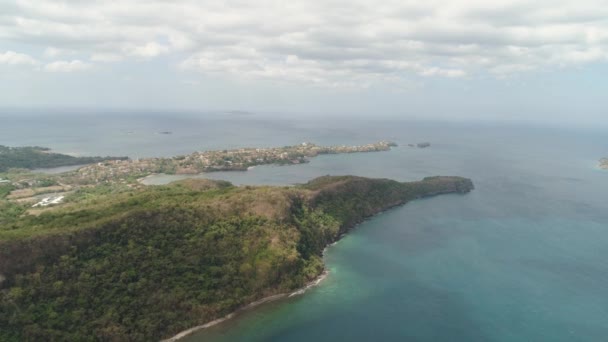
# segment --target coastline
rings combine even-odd
[[[99,183],[98,178],[108,182],[118,182],[123,181],[134,174],[149,174],[170,172],[172,174],[199,174],[203,172],[236,171],[247,171],[258,165],[293,165],[307,163],[309,159],[320,155],[333,154],[372,152],[389,151],[398,144],[388,141],[379,141],[379,142],[363,145],[345,146],[320,146],[310,143],[304,143],[290,146],[263,148],[242,148],[227,150],[220,150],[198,151],[190,154],[172,157],[133,159],[123,159],[119,157],[99,163],[92,163],[81,168],[76,172],[64,177],[63,182],[69,182],[95,184]]]
[[[224,322],[234,317],[239,313],[252,309],[263,304],[276,301],[281,299],[294,297],[295,296],[304,294],[309,289],[318,285],[328,276],[329,272],[326,268],[318,277],[306,284],[306,285],[295,291],[286,293],[281,293],[269,296],[250,303],[224,316],[201,325],[196,326],[180,332],[172,337],[167,339],[161,340],[161,342],[174,342],[179,340],[201,330],[209,328]]]
[[[283,299],[305,294],[305,292],[314,287],[318,286],[322,281],[326,279],[329,274],[329,270],[324,266],[323,271],[314,279],[302,287],[292,292],[286,293],[281,293],[269,296],[263,298],[245,305],[228,314],[223,317],[213,320],[204,324],[193,327],[180,332],[172,337],[159,341],[162,342],[175,342],[201,330],[209,328],[222,323],[234,317],[241,312],[252,309],[263,304]],[[337,240],[327,245],[322,252],[322,257],[324,257],[327,249],[337,244],[346,234],[341,234]]]
[[[282,299],[304,294],[309,289],[321,283],[326,278],[329,273],[324,262],[323,270],[319,276],[301,288],[289,293],[282,293],[266,297],[246,305],[221,318],[209,322],[183,331],[168,339],[162,340],[160,342],[175,342],[200,330],[214,326],[232,318],[238,313],[258,306],[262,304]],[[360,224],[370,218],[383,213],[395,207],[404,205],[411,200],[402,200],[388,205],[382,209],[372,213],[357,222],[353,222],[347,225],[342,233],[339,234],[335,240],[325,246],[321,254],[323,258],[328,248],[337,244],[349,232],[356,228]],[[439,191],[415,198],[416,199],[447,193]],[[456,191],[448,191],[450,192],[462,193],[457,189]]]
[[[18,228],[24,228],[23,235],[15,237],[14,232],[0,232],[3,239],[2,244],[10,248],[0,248],[0,271],[10,277],[25,273],[42,260],[49,260],[48,265],[54,265],[56,259],[68,250],[73,242],[80,251],[102,244],[121,259],[98,258],[107,262],[120,261],[100,274],[104,289],[121,289],[129,283],[114,284],[113,278],[122,265],[140,264],[148,261],[149,255],[142,246],[142,253],[126,253],[121,245],[115,242],[115,232],[124,238],[137,238],[144,242],[166,241],[162,251],[179,251],[181,255],[199,258],[201,251],[199,246],[207,246],[208,240],[194,239],[191,244],[183,244],[182,236],[187,236],[188,230],[207,222],[195,215],[186,215],[179,225],[171,226],[168,235],[163,223],[167,220],[181,220],[178,204],[187,202],[196,207],[212,206],[218,203],[239,204],[245,201],[254,205],[264,204],[274,208],[277,196],[286,196],[287,207],[281,206],[277,213],[281,214],[288,209],[287,216],[277,217],[278,227],[293,227],[300,232],[309,232],[314,241],[300,239],[301,235],[294,234],[286,239],[287,246],[302,246],[309,257],[298,255],[298,260],[307,260],[314,255],[310,268],[298,268],[294,270],[301,280],[294,286],[283,282],[291,277],[284,274],[262,287],[263,291],[256,294],[252,292],[237,303],[217,306],[214,314],[206,315],[205,305],[191,307],[186,321],[180,322],[175,315],[165,315],[163,324],[156,325],[156,331],[136,333],[125,332],[136,339],[139,334],[149,333],[160,340],[175,341],[190,335],[193,340],[203,336],[204,332],[193,335],[196,331],[213,326],[232,318],[237,312],[282,298],[296,296],[321,283],[327,274],[327,258],[319,259],[329,247],[368,218],[380,212],[423,196],[448,192],[465,193],[474,188],[471,180],[460,177],[428,177],[420,181],[407,183],[384,179],[372,179],[354,176],[322,176],[314,179],[294,189],[287,188],[251,187],[236,189],[224,181],[193,181],[162,188],[143,189],[119,196],[113,203],[117,208],[123,204],[139,204],[141,200],[159,199],[159,203],[154,202],[150,207],[156,209],[161,214],[149,222],[139,211],[131,211],[129,206],[124,210],[107,210],[97,202],[72,209],[76,212],[85,213],[70,221],[75,223],[92,222],[86,229],[67,231],[70,239],[66,239],[66,234],[55,229],[66,226],[64,213],[49,221],[45,218],[45,226],[26,236],[29,221],[16,223]],[[234,212],[238,220],[245,216],[240,213],[259,208],[245,206],[234,208],[218,208],[210,217],[223,224],[225,216],[231,218]],[[170,285],[183,284],[194,290],[184,293],[192,298],[199,296],[202,290],[196,280],[190,282],[180,273],[169,274]],[[23,316],[24,320],[36,314],[35,308],[40,298],[26,298],[31,314],[26,316],[7,300],[0,304],[16,317]],[[156,282],[163,282],[166,276],[162,273],[167,263],[161,258],[150,268],[154,271],[150,276]],[[149,312],[141,312],[142,316],[165,314],[163,301],[152,301]],[[114,311],[124,305],[121,297],[97,304]],[[80,336],[87,336],[91,330],[84,328],[90,325],[92,329],[97,329],[96,322],[82,320]],[[63,268],[57,268],[58,272],[53,273],[47,284],[55,284],[64,274],[58,274]],[[48,302],[59,294],[56,286],[48,286]],[[135,292],[133,298],[144,300],[157,293]],[[79,266],[78,258],[61,259],[71,268]],[[239,238],[237,227],[229,231],[228,243]],[[225,191],[210,192],[201,195],[197,193],[215,186],[219,189],[231,187]],[[258,227],[257,219],[241,227]],[[281,302],[276,304],[284,308],[292,302]],[[93,288],[85,284],[85,288],[94,296]],[[39,330],[41,336],[54,327]],[[85,282],[79,279],[72,279],[74,285]],[[239,322],[249,316],[251,312],[238,318]],[[328,219],[330,230],[323,229]],[[276,214],[264,208],[264,214]],[[216,301],[220,298],[215,295],[208,298]],[[231,329],[225,325],[213,329]],[[278,259],[278,265],[289,265]],[[68,295],[72,288],[67,288],[64,295]],[[74,307],[81,303],[66,303]],[[324,292],[319,289],[310,295]],[[226,274],[233,274],[233,270],[226,270]],[[238,285],[225,289],[239,289]],[[17,327],[14,334],[22,334]],[[208,276],[204,269],[199,274]],[[209,250],[220,253],[223,249]],[[32,287],[38,284],[33,278]],[[41,319],[41,325],[49,322]],[[302,212],[293,211],[299,209],[301,204]],[[247,261],[247,256],[238,256]],[[3,330],[0,336],[8,334]],[[256,202],[248,201],[255,197]],[[320,216],[315,216],[317,209]]]
[[[147,175],[136,179],[137,183],[145,185],[147,185],[143,182],[147,179],[152,177],[156,175],[158,175],[161,173],[151,173]]]

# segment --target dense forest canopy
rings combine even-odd
[[[37,215],[18,215],[0,225],[0,341],[68,340],[73,341],[151,341],[168,337],[186,328],[213,320],[260,298],[297,289],[323,272],[322,249],[367,216],[417,198],[445,193],[465,193],[474,188],[470,180],[457,177],[436,177],[417,182],[404,183],[383,179],[327,176],[297,187],[236,187],[227,182],[204,180],[185,180],[166,186],[156,186],[130,191],[108,193],[94,188],[79,190],[72,202]]]

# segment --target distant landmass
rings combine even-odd
[[[396,143],[382,141],[360,146],[320,146],[310,143],[272,148],[250,148],[197,152],[184,156],[130,160],[125,157],[74,157],[51,152],[41,147],[2,148],[0,157],[4,167],[0,181],[0,332],[0,341],[76,340],[139,341],[159,340],[220,318],[244,306],[282,297],[317,279],[324,271],[322,250],[368,216],[418,198],[449,193],[466,193],[474,189],[470,179],[458,177],[429,177],[417,182],[402,183],[386,179],[371,179],[352,176],[319,177],[303,185],[287,187],[235,187],[230,182],[190,179],[163,186],[144,186],[137,178],[154,173],[192,173],[216,171],[245,170],[254,165],[306,163],[310,157],[325,154],[389,151]],[[77,170],[57,174],[27,173],[24,169],[84,164],[90,164]]]
[[[408,144],[409,147],[426,148],[431,146],[432,145],[428,142],[421,142],[423,143],[418,143],[414,144],[412,143]]]
[[[245,171],[256,165],[274,164],[283,165],[299,164],[308,162],[308,158],[323,154],[333,154],[387,151],[398,144],[387,141],[381,141],[372,144],[349,146],[344,145],[334,146],[321,146],[306,142],[292,146],[264,148],[243,148],[228,150],[218,150],[195,152],[191,154],[167,158],[147,158],[131,160],[126,157],[74,157],[50,152],[48,148],[38,147],[4,147],[5,170],[0,172],[0,224],[4,217],[11,217],[25,212],[36,215],[27,207],[41,209],[62,204],[66,201],[70,201],[71,195],[85,187],[96,187],[103,185],[108,187],[105,191],[117,192],[143,187],[140,181],[143,177],[156,173],[177,174],[196,174],[204,172],[225,171]],[[84,164],[76,170],[53,174],[24,171],[24,167],[36,168]]]
[[[322,254],[324,248],[367,217],[418,198],[450,193],[466,193],[474,189],[470,179],[458,177],[429,177],[421,181],[404,183],[386,179],[373,179],[350,176],[324,176],[295,187],[236,187],[226,181],[186,180],[164,186],[144,187],[115,192],[106,186],[84,187],[72,195],[68,204],[49,209],[38,215],[17,214],[0,216],[0,341],[31,341],[54,340],[153,341],[170,337],[183,330],[215,320],[248,304],[264,298],[277,298],[300,288],[324,273]]]
[[[218,150],[195,152],[188,155],[177,156],[172,158],[149,158],[108,162],[98,165],[91,165],[81,169],[73,175],[75,182],[82,183],[91,182],[91,178],[111,181],[119,179],[125,179],[130,175],[136,174],[145,175],[155,173],[178,174],[196,174],[204,172],[227,171],[245,171],[252,166],[274,164],[285,165],[307,163],[309,158],[324,154],[354,153],[387,151],[398,144],[388,141],[382,141],[371,144],[350,146],[321,146],[307,142],[302,143],[298,145],[266,148],[243,148],[227,150]]]
[[[601,159],[600,159],[599,163],[599,167],[603,169],[608,169],[608,158],[603,158]]]
[[[0,172],[5,172],[12,168],[34,169],[41,168],[50,168],[95,163],[110,160],[124,160],[129,159],[126,157],[76,157],[64,154],[56,153],[51,152],[49,148],[35,146],[19,147],[11,147],[0,145]]]
[[[126,183],[132,184],[136,183],[137,179],[155,173],[178,174],[196,174],[204,172],[227,171],[245,171],[252,166],[273,164],[284,165],[307,163],[309,158],[324,154],[356,153],[387,151],[398,144],[388,141],[381,141],[372,144],[349,146],[344,145],[336,146],[321,146],[307,142],[292,146],[264,148],[243,148],[228,150],[221,150],[203,151],[171,158],[145,158],[133,160],[126,157],[76,157],[48,152],[47,148],[35,147],[5,148],[6,153],[0,154],[0,165],[4,165],[4,169],[0,168],[0,172],[5,172],[11,168],[41,168],[72,165],[89,164],[77,170],[47,177],[52,178],[54,183],[79,186],[86,185]],[[33,176],[21,174],[10,177],[15,185],[31,180]]]

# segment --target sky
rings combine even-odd
[[[184,0],[167,1],[153,0],[89,1],[78,0],[0,0],[0,108],[96,108],[158,110],[236,110],[272,113],[279,115],[327,115],[453,119],[466,118],[597,123],[608,123],[608,0],[469,0],[381,1],[359,0],[222,1]]]

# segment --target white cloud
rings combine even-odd
[[[432,67],[430,68],[424,69],[419,73],[423,76],[441,76],[453,78],[466,76],[466,72],[462,70],[456,69],[443,69],[436,67]]]
[[[74,60],[70,61],[56,61],[49,63],[44,66],[44,70],[50,72],[75,72],[87,70],[91,68],[93,64],[83,62],[79,60]]]
[[[94,62],[117,62],[123,60],[123,56],[119,54],[111,53],[94,53],[90,56],[90,60]]]
[[[53,47],[48,47],[44,50],[43,54],[45,57],[50,58],[54,58],[62,54],[63,51],[60,49]]]
[[[38,61],[32,57],[26,54],[14,52],[15,51],[7,51],[0,54],[0,64],[4,64],[14,66],[34,66],[38,65]]]
[[[129,55],[142,57],[147,58],[155,57],[168,52],[169,51],[169,47],[160,44],[155,42],[149,42],[140,46],[136,46],[130,47],[125,49]]]
[[[146,59],[170,56],[172,60],[181,60],[180,69],[212,73],[228,74],[238,77],[274,79],[334,86],[371,83],[419,77],[471,77],[486,73],[500,77],[538,70],[576,66],[587,63],[608,61],[608,8],[604,0],[580,0],[575,3],[568,0],[427,0],[423,2],[410,0],[388,0],[380,2],[368,0],[293,0],[288,2],[227,0],[222,2],[189,0],[171,1],[152,0],[144,2],[133,0],[115,1],[21,0],[15,4],[0,4],[0,39],[30,45],[51,46],[58,51],[75,51],[97,62]]]

